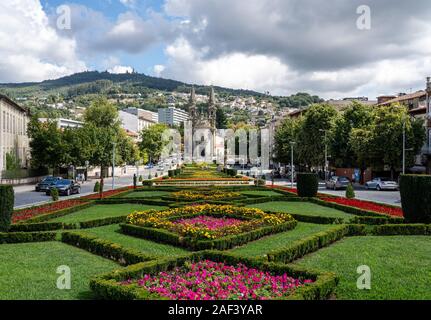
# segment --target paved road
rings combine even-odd
[[[21,208],[46,203],[51,201],[51,197],[46,195],[45,192],[35,192],[35,185],[25,185],[14,187],[15,195],[15,208]],[[81,194],[77,195],[65,196],[60,197],[61,200],[70,199],[93,193],[94,184],[98,179],[93,179],[88,181],[81,184]],[[133,175],[129,176],[117,177],[115,179],[115,188],[121,188],[121,187],[133,185]],[[112,189],[112,178],[104,178],[105,187],[105,191]],[[146,178],[149,174],[149,170],[145,170],[145,172],[139,172]],[[151,173],[154,178],[156,171],[154,168]],[[158,174],[160,177],[161,172],[158,170]]]
[[[361,186],[355,186],[355,194],[357,199],[366,200],[377,202],[384,203],[392,205],[401,206],[400,195],[399,191],[385,191],[367,190]],[[319,192],[327,194],[335,195],[340,196],[345,196],[345,190],[338,190],[336,191],[332,190],[328,190],[325,188],[323,183],[319,183]],[[286,180],[279,180],[274,184],[281,185],[290,186],[291,184]],[[296,184],[293,185],[296,187]]]

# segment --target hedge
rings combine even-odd
[[[12,218],[14,202],[14,193],[13,186],[9,185],[2,185],[4,186],[0,186],[0,232],[2,231],[6,232],[9,228],[10,227]]]
[[[318,178],[317,174],[313,173],[297,173],[297,184],[298,196],[301,197],[314,197],[317,195],[318,189]]]
[[[374,235],[426,235],[431,235],[431,225],[429,224],[388,224],[376,226],[372,229],[371,234]]]
[[[174,258],[168,258],[136,264],[117,271],[99,276],[90,280],[90,287],[97,297],[110,300],[144,300],[167,299],[156,294],[152,294],[137,285],[123,285],[119,282],[131,279],[140,279],[146,274],[157,274],[161,272],[165,272],[184,265],[187,261],[195,261],[210,260],[216,262],[220,262],[230,265],[236,265],[240,263],[252,268],[278,275],[284,274],[301,279],[311,279],[315,281],[295,289],[294,293],[281,299],[296,299],[311,300],[326,299],[330,297],[333,293],[339,280],[335,274],[306,269],[301,268],[284,264],[270,263],[258,259],[248,258],[244,258],[223,252],[215,251],[202,251],[191,254]]]
[[[12,224],[9,231],[12,232],[28,232],[47,231],[60,230],[65,228],[65,227],[64,223],[58,222],[48,222],[44,223],[40,223],[18,224]]]
[[[401,224],[405,221],[401,218],[384,217],[364,216],[356,216],[352,218],[351,218],[349,222],[355,224],[364,224],[373,225],[392,224]]]
[[[51,241],[55,241],[56,239],[56,233],[54,232],[11,232],[9,233],[0,233],[0,243],[2,244],[15,243],[38,242]]]
[[[298,222],[294,220],[275,226],[266,226],[247,232],[235,235],[232,235],[212,240],[192,240],[188,238],[181,238],[178,234],[162,229],[151,228],[136,226],[129,224],[120,224],[121,231],[126,234],[159,242],[183,247],[192,250],[204,250],[208,249],[227,250],[232,248],[258,239],[268,235],[290,230],[295,228]]]
[[[123,265],[129,265],[156,259],[157,257],[150,255],[144,254],[137,250],[125,248],[118,244],[83,233],[75,232],[63,232],[62,234],[61,241],[85,250],[97,255],[113,260]]]
[[[406,221],[412,223],[431,223],[431,176],[421,175],[401,175],[400,182],[400,190],[402,207]]]
[[[294,242],[290,245],[285,248],[270,251],[267,255],[267,261],[288,263],[301,257],[309,253],[316,251],[321,248],[327,246],[332,243],[341,239],[349,234],[349,227],[346,225],[341,225],[323,232],[320,232],[313,235]]]

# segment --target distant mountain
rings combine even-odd
[[[119,84],[132,85],[135,87],[143,87],[151,89],[166,91],[174,91],[187,92],[192,85],[179,81],[154,77],[143,74],[137,73],[113,74],[108,72],[88,71],[63,77],[53,80],[47,80],[40,82],[12,83],[0,84],[0,89],[16,89],[37,88],[37,90],[48,91],[92,83],[98,81],[110,81],[114,84]],[[215,91],[219,93],[225,93],[238,95],[257,96],[263,96],[263,94],[252,90],[234,89],[214,86]],[[196,89],[197,93],[207,93],[208,86],[194,85]]]

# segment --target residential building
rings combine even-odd
[[[426,142],[420,153],[416,158],[416,164],[411,171],[431,173],[431,112],[430,108],[431,86],[431,78],[427,77],[426,90],[422,90],[409,94],[401,94],[390,99],[383,99],[388,96],[378,97],[379,102],[378,106],[382,106],[389,105],[393,103],[398,103],[404,105],[408,108],[409,113],[412,117],[422,119],[424,120],[424,129],[427,134]]]
[[[158,123],[159,121],[158,116],[159,118],[158,112],[154,112],[138,108],[136,108],[130,107],[123,110],[125,112],[127,112],[135,115],[146,120],[151,121],[155,123]]]
[[[138,139],[140,132],[145,129],[156,123],[155,121],[145,119],[145,118],[123,111],[119,111],[119,117],[122,123],[122,128],[125,129],[128,134]]]
[[[0,175],[1,177],[1,171],[6,169],[6,154],[14,152],[23,168],[27,167],[30,155],[29,150],[29,140],[27,134],[27,128],[29,120],[29,115],[28,111],[4,95],[0,95]]]
[[[60,129],[71,128],[78,128],[83,126],[84,124],[84,122],[69,119],[61,118],[56,119],[42,118],[37,119],[41,122],[54,121],[57,123],[57,127]]]
[[[158,112],[158,118],[160,123],[164,123],[167,124],[171,126],[176,126],[181,124],[189,119],[189,115],[186,111],[173,107],[167,107],[169,108],[159,109]]]

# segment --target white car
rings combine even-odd
[[[399,186],[397,182],[393,181],[388,178],[374,178],[374,179],[365,183],[365,188],[368,189],[374,189],[379,191],[384,190],[398,190]]]

